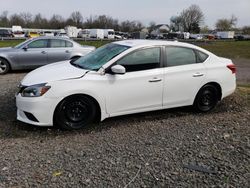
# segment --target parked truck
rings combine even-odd
[[[104,29],[104,38],[110,39],[114,39],[115,37],[115,33],[114,29]]]
[[[104,30],[102,29],[92,29],[88,30],[91,32],[89,34],[90,38],[103,39],[104,39]]]
[[[79,32],[77,37],[80,38],[86,38],[84,39],[89,38],[90,38],[90,30],[88,29],[83,29],[80,31]]]
[[[12,33],[14,37],[19,38],[24,38],[25,36],[25,34],[21,26],[17,26],[13,25],[12,28]]]
[[[68,37],[73,38],[77,38],[78,34],[78,32],[81,30],[76,27],[72,26],[66,26],[65,28],[65,32],[66,32]]]
[[[216,33],[216,37],[219,39],[233,39],[235,34],[235,32],[233,31],[221,31],[223,32],[218,32]]]

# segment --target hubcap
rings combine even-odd
[[[7,67],[5,63],[1,61],[0,62],[0,72],[4,72],[5,71]]]
[[[79,101],[71,103],[66,106],[64,106],[64,109],[67,119],[72,122],[78,122],[82,121],[87,118],[88,115],[88,111],[87,104],[86,104],[81,101]]]

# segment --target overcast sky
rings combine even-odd
[[[74,11],[80,11],[85,18],[91,15],[108,15],[118,19],[121,21],[128,20],[137,20],[142,22],[143,24],[148,25],[150,21],[154,21],[158,24],[163,23],[168,23],[171,16],[180,14],[179,13],[184,9],[193,4],[199,5],[205,16],[205,24],[212,28],[218,18],[230,18],[233,13],[238,18],[238,22],[237,26],[242,27],[240,26],[250,25],[250,0],[0,0],[0,12],[5,10],[9,11],[9,14],[24,12],[29,12],[33,14],[41,13],[45,17],[49,18],[54,14],[59,14],[66,18]]]

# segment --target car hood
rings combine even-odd
[[[70,79],[79,78],[85,75],[88,71],[88,70],[83,69],[75,67],[76,66],[71,65],[69,60],[60,62],[56,63],[53,63],[39,68],[29,73],[25,76],[21,82],[22,85],[28,86],[37,84],[46,83],[53,81],[63,80]]]

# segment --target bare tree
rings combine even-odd
[[[1,15],[0,16],[0,26],[2,27],[6,27],[10,26],[9,23],[8,15],[8,11],[3,11]]]
[[[82,14],[78,11],[74,11],[76,12],[73,12],[68,20],[68,21],[72,21],[73,24],[77,27],[82,27],[83,22],[83,18]]]
[[[33,17],[32,14],[28,12],[22,12],[24,13],[20,13],[20,15],[19,15],[22,20],[24,21],[24,25],[22,26],[26,27],[30,27],[32,23],[33,19],[32,21]]]
[[[150,33],[155,29],[156,23],[153,21],[152,20],[149,24],[148,31],[149,29],[149,33]]]
[[[236,18],[233,14],[230,19],[225,19],[225,18],[217,20],[217,21],[215,25],[217,30],[220,31],[227,31],[232,30],[235,26],[236,28],[237,20],[238,20],[237,17]]]
[[[181,24],[186,32],[197,32],[197,30],[199,30],[200,25],[204,20],[204,15],[202,11],[198,5],[191,5],[190,7],[182,11],[181,15],[180,16],[181,20]]]
[[[60,29],[65,27],[65,23],[63,17],[59,15],[56,15],[56,14],[52,16],[49,22],[49,28],[54,29]]]
[[[21,16],[17,14],[12,14],[10,17],[9,21],[11,26],[16,25],[24,26],[25,24],[25,20],[24,22],[23,18],[19,17]]]
[[[243,34],[245,34],[250,35],[250,26],[244,26],[242,29]]]

